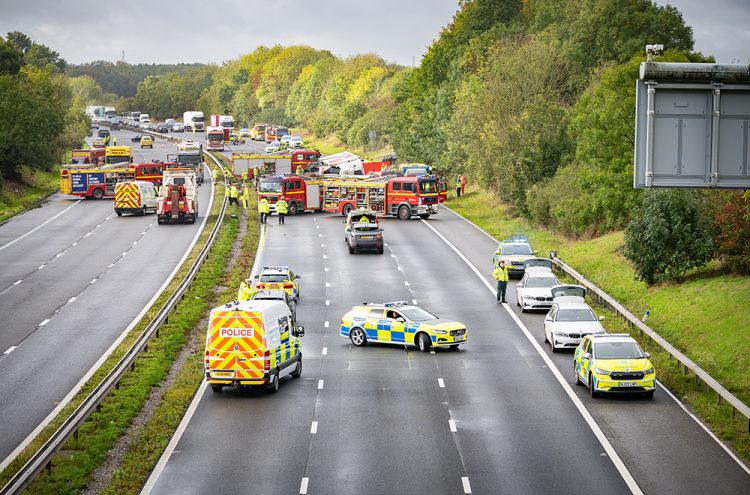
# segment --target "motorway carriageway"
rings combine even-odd
[[[17,216],[0,227],[0,437],[0,467],[6,467],[10,457],[47,418],[64,404],[121,338],[165,285],[202,230],[213,187],[208,180],[199,190],[199,219],[195,224],[157,225],[155,214],[116,217],[112,199],[87,200],[55,193],[41,206]],[[135,162],[166,158],[167,153],[177,153],[175,144],[156,139],[153,150],[141,150],[138,144],[130,142],[132,132],[116,131],[119,145],[133,145]]]
[[[258,260],[259,265],[287,264],[302,275],[298,322],[305,326],[302,378],[285,377],[276,396],[262,390],[228,389],[217,395],[203,384],[169,447],[144,489],[144,493],[344,493],[514,493],[674,493],[687,494],[750,493],[750,474],[661,387],[651,401],[635,397],[591,399],[584,387],[573,386],[572,353],[552,354],[543,342],[543,313],[521,314],[515,306],[515,283],[511,283],[508,306],[495,304],[490,265],[497,242],[444,207],[428,221],[384,219],[385,255],[349,255],[344,242],[342,216],[312,213],[289,218],[281,227],[271,216]],[[458,353],[439,348],[433,353],[420,353],[413,347],[374,345],[358,348],[339,335],[340,317],[355,304],[397,300],[413,301],[444,318],[465,322],[470,338]]]

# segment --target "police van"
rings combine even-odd
[[[205,350],[205,377],[214,392],[221,392],[224,386],[247,387],[266,387],[272,392],[278,392],[280,379],[288,374],[297,379],[302,373],[302,353],[299,338],[304,335],[304,327],[294,327],[294,322],[288,305],[279,300],[250,300],[248,301],[235,301],[213,309],[210,314]]]

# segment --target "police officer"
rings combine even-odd
[[[298,164],[295,172],[297,175],[301,175],[303,173],[303,169],[301,164]]]
[[[505,297],[506,293],[507,286],[509,279],[509,273],[504,260],[500,260],[498,264],[493,273],[493,277],[497,280],[497,304],[506,303]]]
[[[288,212],[288,204],[285,200],[283,196],[279,198],[276,204],[276,211],[279,216],[279,225],[284,224],[285,217]]]
[[[260,214],[260,220],[261,224],[266,224],[267,218],[270,208],[267,198],[262,197],[258,202],[258,210]]]
[[[239,206],[238,197],[239,199],[239,191],[236,185],[233,183],[230,188],[229,195],[229,205],[234,204],[238,206]]]
[[[242,178],[243,183],[247,181],[248,177],[248,173],[247,169],[243,169],[241,176]]]
[[[250,189],[249,185],[245,182],[243,185],[242,195],[243,205],[244,208],[247,209],[249,205],[250,195]]]
[[[115,136],[113,136],[113,146],[116,146],[117,144],[117,137]]]
[[[461,196],[461,181],[460,176],[456,176],[455,182],[456,196],[459,197]]]
[[[214,168],[212,171],[212,176],[214,184],[219,183],[220,173],[218,169],[219,168]]]
[[[252,285],[252,279],[246,279],[245,281],[241,282],[241,284],[238,291],[237,298],[238,301],[246,301],[251,299],[258,292]]]

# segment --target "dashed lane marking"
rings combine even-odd
[[[327,328],[329,327],[329,321],[325,321],[324,323],[324,327]]]
[[[463,487],[464,493],[467,494],[471,494],[472,492],[470,484],[468,477],[462,477],[461,479]]]
[[[310,433],[312,434],[316,434],[317,432],[318,427],[318,423],[317,421],[313,421],[311,425]]]
[[[328,348],[327,347],[323,347],[322,350],[322,355],[326,356],[328,352]]]
[[[440,388],[445,388],[444,378],[438,378],[438,384]]]
[[[42,321],[39,325],[41,327],[45,326],[46,325],[50,322],[50,319],[46,319]]]
[[[5,351],[4,351],[3,355],[7,355],[14,351],[17,347],[18,346],[11,346]]]
[[[67,303],[69,304],[70,303],[74,302],[77,298],[78,297],[74,296],[70,298]]]
[[[456,433],[457,431],[455,420],[451,419],[449,421],[449,427],[451,432]]]
[[[318,379],[318,387],[317,385],[318,390],[322,390],[324,387],[324,380],[320,379],[319,381]]]
[[[12,285],[15,286],[23,282],[22,278],[21,280],[18,280]]]
[[[302,495],[306,495],[307,494],[309,478],[307,477],[303,477],[301,482],[300,489],[299,493]]]
[[[326,306],[329,306],[330,304],[330,300],[326,300],[325,303]]]

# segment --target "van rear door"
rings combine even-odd
[[[264,360],[266,348],[265,341],[265,330],[262,313],[236,310],[212,312],[206,346],[206,358],[210,379],[262,380],[264,375]]]

